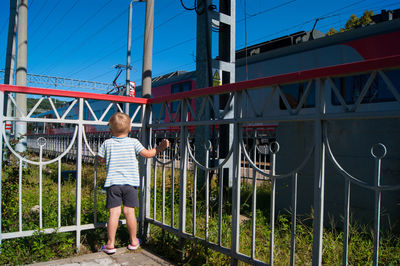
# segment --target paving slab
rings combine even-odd
[[[96,253],[87,254],[83,255],[77,255],[73,257],[45,262],[36,263],[30,265],[41,266],[57,265],[72,266],[76,266],[80,265],[89,266],[94,266],[98,265],[107,266],[132,265],[175,265],[142,248],[136,251],[130,251],[126,248],[118,248],[116,253],[112,255],[108,255],[100,251]]]

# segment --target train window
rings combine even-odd
[[[178,83],[171,85],[171,94],[174,94],[182,92],[189,91],[192,89],[192,82],[190,81],[186,81],[184,82]],[[177,110],[178,104],[180,103],[176,102],[172,102],[171,105],[171,113],[175,113]]]
[[[293,84],[285,85],[281,87],[282,91],[286,98],[291,108],[293,109],[297,108],[298,105],[307,89],[308,83],[295,83],[297,84]],[[310,108],[315,107],[315,85],[313,82],[306,98],[305,102],[302,107],[305,108]],[[281,110],[285,110],[287,109],[281,97],[280,100],[280,108]]]
[[[344,100],[346,104],[353,104],[356,102],[365,86],[367,83],[370,76],[369,74],[355,76],[338,78],[333,79],[334,84],[339,91]],[[373,103],[382,102],[395,101],[395,98],[380,74],[377,74],[370,87],[366,93],[361,103]],[[400,70],[392,70],[390,71],[386,71],[385,74],[393,85],[395,89],[399,92],[400,83],[399,74]],[[332,91],[332,105],[341,105],[333,90]]]

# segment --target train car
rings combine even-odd
[[[400,19],[380,22],[376,24],[329,36],[315,30],[307,32],[302,31],[242,49],[236,52],[236,82],[240,81],[317,68],[353,62],[399,54],[400,48],[397,43],[400,38]],[[153,79],[152,88],[152,97],[164,96],[196,89],[195,72],[176,71]],[[335,80],[338,85],[345,84],[350,89],[343,89],[341,92],[346,101],[351,102],[360,91],[360,87],[366,82],[366,77],[361,76],[357,79],[341,80]],[[154,116],[169,123],[171,119],[178,121],[180,120],[174,116],[178,107],[178,102],[171,102],[166,106],[156,105],[153,110]],[[305,84],[284,86],[282,89],[289,100],[290,106],[296,106],[305,91]],[[368,95],[364,98],[363,103],[374,103],[385,102],[385,106],[390,106],[390,102],[395,99],[384,90],[378,90],[375,94]],[[263,108],[263,103],[256,100],[264,97],[269,90],[258,90],[252,92],[252,108],[247,108],[249,115],[255,110]],[[272,109],[276,115],[287,110],[279,96],[275,94]],[[339,110],[338,100],[333,94],[327,108]],[[305,103],[306,107],[314,108],[313,97],[308,97],[309,100]],[[137,86],[136,91],[136,96],[141,97],[141,86]],[[104,106],[99,102],[97,112],[101,112]],[[192,101],[192,109],[196,108],[194,101]],[[245,108],[251,103],[243,102]],[[94,132],[99,129],[91,128],[90,130]],[[383,16],[378,16],[377,22]],[[366,104],[361,108],[368,108]],[[391,76],[397,73],[390,73]],[[90,112],[85,115],[90,116]],[[396,10],[395,14],[400,13]]]

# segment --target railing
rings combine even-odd
[[[95,213],[93,223],[81,224],[81,194],[83,146],[88,146],[84,130],[84,125],[106,125],[107,111],[97,115],[89,100],[108,102],[118,108],[117,102],[128,102],[137,106],[136,117],[141,116],[142,122],[133,125],[141,129],[140,138],[145,146],[152,146],[159,136],[178,129],[178,134],[170,149],[154,160],[142,161],[141,205],[139,219],[141,235],[147,235],[149,223],[175,234],[180,238],[195,241],[230,257],[233,265],[240,261],[254,264],[273,264],[275,255],[275,224],[278,213],[290,208],[291,222],[291,250],[287,255],[292,266],[296,263],[296,223],[301,215],[313,211],[313,235],[312,260],[315,265],[322,265],[323,230],[328,212],[339,217],[343,213],[343,265],[348,263],[350,215],[364,208],[367,212],[356,217],[360,219],[374,217],[374,266],[379,263],[379,239],[383,204],[391,219],[399,219],[398,192],[400,185],[398,177],[394,173],[399,170],[399,145],[395,132],[399,130],[400,106],[400,95],[398,79],[400,66],[400,56],[384,58],[281,75],[198,90],[148,100],[114,96],[104,96],[9,86],[1,86],[2,94],[1,100],[4,106],[4,95],[12,92],[76,98],[71,104],[78,104],[78,118],[67,118],[69,113],[58,115],[56,119],[38,118],[22,114],[18,117],[1,117],[3,123],[9,121],[68,123],[75,126],[73,138],[77,148],[76,220],[74,225],[64,226],[58,221],[58,232],[76,231],[76,243],[79,248],[81,231],[91,229],[104,224],[97,221]],[[261,245],[269,247],[268,260],[258,258],[256,240],[260,233],[257,229],[257,181],[270,183],[269,237]],[[241,210],[241,176],[245,167],[250,168],[251,202],[249,241],[250,252],[245,254],[240,250]],[[276,140],[270,139],[265,142],[247,142],[252,133],[248,133],[248,128],[263,128],[276,127]],[[41,172],[46,162],[41,158],[43,143],[38,143],[40,157],[37,161],[29,160],[18,154],[8,142],[2,125],[3,140],[21,164],[25,162],[39,165],[39,187],[42,179]],[[2,232],[2,239],[32,235],[34,230],[23,231],[22,204],[19,205],[19,230],[15,232]],[[361,83],[350,97],[345,93],[348,82],[355,79]],[[178,102],[177,113],[171,114],[167,105],[172,102]],[[228,94],[226,104],[221,108],[219,95]],[[49,233],[55,229],[44,228],[39,214],[39,228]],[[368,192],[376,199],[369,205],[365,198]],[[93,113],[91,121],[84,119],[84,110]],[[52,160],[60,162],[64,152]],[[298,92],[297,99],[289,96],[294,91]],[[372,158],[363,152],[371,148]],[[170,118],[168,123],[163,122],[166,115]],[[224,236],[230,231],[229,242]],[[227,229],[223,219],[229,219]],[[381,139],[386,145],[378,143],[376,139]],[[232,205],[231,209],[227,208],[227,202]],[[218,144],[224,139],[226,144]],[[43,208],[39,203],[40,214]],[[334,207],[343,203],[340,208]],[[72,145],[63,149],[71,149]]]
[[[304,207],[298,209],[297,202],[307,203],[308,214],[313,213],[313,235],[312,260],[315,265],[322,264],[323,230],[326,214],[331,211],[337,218],[343,213],[344,219],[343,265],[348,263],[350,208],[355,212],[363,208],[369,209],[375,221],[374,265],[378,263],[379,240],[382,193],[389,194],[390,202],[385,201],[386,210],[394,221],[399,218],[398,196],[390,191],[398,191],[400,187],[398,176],[389,172],[399,170],[399,143],[393,140],[399,128],[400,108],[400,95],[398,79],[400,56],[378,59],[281,75],[177,94],[149,100],[153,109],[163,108],[161,112],[153,113],[153,120],[145,129],[180,127],[180,133],[179,206],[178,223],[174,220],[174,199],[167,196],[174,194],[174,177],[170,177],[172,185],[167,186],[163,166],[169,162],[154,162],[162,167],[162,177],[158,179],[150,174],[150,167],[147,168],[146,190],[153,198],[152,206],[148,196],[143,212],[148,221],[182,238],[196,241],[208,247],[230,256],[234,265],[240,260],[253,264],[274,264],[275,222],[277,212],[290,209],[292,223],[290,264],[295,264],[296,245],[295,240],[297,219],[306,212]],[[240,253],[241,207],[241,183],[239,178],[243,161],[251,165],[252,170],[270,179],[270,237],[261,243],[269,246],[269,260],[261,261],[256,256],[256,239],[261,233],[256,230],[257,193],[257,179],[255,173],[252,180],[251,227],[250,234],[250,254]],[[265,170],[250,153],[251,146],[246,144],[244,133],[248,126],[264,126],[278,124],[276,135],[277,141],[266,146],[258,143],[259,151],[270,150],[269,168]],[[231,128],[231,134],[222,138],[230,138],[227,154],[210,167],[210,154],[219,148],[208,144],[207,130],[211,127],[226,125]],[[365,144],[380,138],[390,144],[391,156],[382,172],[381,162],[387,151],[380,143],[372,149],[373,158],[358,152],[361,148],[368,150],[370,146],[364,147],[356,142],[343,145],[337,136],[329,136],[328,132],[348,134],[352,127],[356,127],[353,133],[357,139],[364,139]],[[365,206],[357,200],[353,206],[350,200],[350,190],[354,191],[354,195],[365,201],[366,194],[357,190],[360,186],[369,190],[376,199],[372,206]],[[364,80],[349,100],[344,85],[353,78],[358,81]],[[222,241],[223,236],[222,217],[230,217],[230,241]],[[168,102],[178,102],[177,114],[169,114]],[[227,181],[232,182],[230,199],[223,191]],[[390,101],[380,102],[376,86],[387,94],[384,98]],[[229,94],[227,103],[221,107],[218,95]],[[357,135],[372,127],[380,127],[380,132]],[[334,209],[331,201],[344,202],[340,212]],[[295,103],[289,95],[297,88],[299,95]],[[211,200],[216,200],[217,210],[210,214]],[[172,208],[170,219],[164,211],[166,205]],[[232,209],[227,211],[224,207],[227,200],[232,204]],[[203,217],[199,217],[199,204],[203,204]],[[364,167],[374,160],[377,168]],[[188,132],[190,127],[198,129],[199,134]],[[385,186],[381,185],[380,177],[385,173]],[[216,221],[217,227],[211,236],[210,229]],[[169,123],[163,123],[163,116],[171,118]],[[194,163],[189,169],[187,161],[190,157]],[[351,159],[357,160],[354,168],[350,163]],[[377,155],[379,147],[385,150],[382,154]],[[343,193],[331,195],[331,190]],[[211,185],[212,181],[218,184],[215,189]],[[205,195],[200,200],[199,190]],[[326,193],[325,182],[330,183]],[[331,148],[332,139],[337,147]],[[350,168],[345,171],[341,163]],[[356,177],[347,172],[359,173]],[[350,135],[339,137],[352,139]],[[329,166],[326,157],[333,163]],[[165,202],[168,197],[172,202]],[[196,100],[195,108],[192,100]]]
[[[82,193],[81,189],[82,183],[82,164],[86,156],[94,156],[97,150],[93,151],[87,140],[85,126],[107,126],[109,117],[116,111],[122,111],[119,103],[124,102],[136,107],[132,120],[134,127],[141,128],[141,123],[133,122],[141,117],[140,111],[148,100],[117,96],[86,93],[76,93],[68,91],[2,85],[0,101],[3,107],[6,103],[5,99],[9,99],[15,109],[15,115],[9,116],[2,114],[1,118],[1,128],[2,136],[0,145],[8,148],[8,156],[11,154],[15,156],[19,166],[18,187],[18,228],[2,228],[1,239],[6,239],[30,236],[38,231],[46,233],[56,232],[76,232],[76,246],[79,251],[81,240],[81,231],[104,226],[106,221],[97,221],[97,195],[98,189],[96,171],[90,178],[93,184],[94,200],[92,223],[81,224],[82,211],[81,200]],[[33,143],[31,139],[27,140],[29,146],[38,152],[39,157],[34,156],[24,153],[17,152],[6,134],[4,123],[12,123],[25,122],[28,126],[45,123],[62,125],[71,129],[71,133],[63,135],[63,141],[54,142],[54,138],[37,137]],[[25,224],[23,212],[27,207],[22,205],[23,197],[23,181],[27,178],[22,171],[27,163],[39,167],[37,185],[39,189],[38,198],[38,205],[34,206],[39,214],[38,220],[35,226]],[[73,175],[74,183],[76,188],[75,197],[76,212],[74,221],[65,222],[61,220],[72,220],[62,216],[61,199],[64,179],[61,161],[73,157],[76,162],[76,170]],[[43,200],[45,195],[43,191],[44,175],[44,168],[57,162],[55,181],[57,185],[56,199],[57,217],[56,226],[51,222],[45,223]],[[38,99],[37,104],[25,115],[12,93],[26,94]],[[53,118],[40,117],[33,115],[42,101],[50,101],[54,114]],[[68,106],[61,112],[53,106],[53,97],[61,97],[69,102]],[[48,145],[53,152],[48,158],[44,158],[43,148]],[[2,164],[6,154],[2,154]],[[8,188],[1,187],[1,191]],[[22,142],[27,141],[22,138]]]

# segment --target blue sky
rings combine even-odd
[[[111,83],[118,71],[112,67],[117,64],[126,64],[126,55],[128,23],[128,9],[130,0],[28,0],[28,73]],[[245,48],[245,38],[247,34],[247,46],[303,30],[311,30],[316,19],[321,18],[315,28],[325,33],[332,27],[338,29],[343,26],[352,14],[359,16],[366,10],[372,10],[375,14],[384,9],[400,9],[400,1],[386,0],[338,0],[334,1],[314,0],[236,0],[236,49]],[[178,70],[191,71],[195,69],[196,35],[196,12],[183,9],[179,0],[154,0],[155,6],[153,59],[153,77]],[[133,14],[132,47],[132,65],[131,80],[141,84],[141,73],[144,23],[145,3],[134,3]],[[9,0],[0,0],[0,69],[4,69],[6,52],[9,10]],[[187,7],[193,7],[194,0],[182,0]],[[119,84],[124,82],[125,74],[123,74]],[[245,30],[245,12],[247,25]],[[214,34],[213,41],[218,42]],[[217,6],[219,1],[213,0]],[[100,90],[91,92],[102,93]]]

